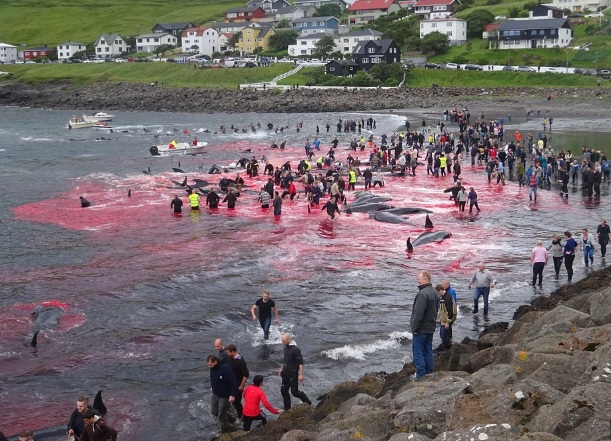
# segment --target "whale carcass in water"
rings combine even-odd
[[[34,334],[29,346],[36,347],[38,335],[41,329],[49,328],[58,324],[60,318],[63,314],[64,310],[58,306],[44,305],[37,305],[31,313],[31,317],[33,321],[33,326]]]
[[[390,205],[383,203],[364,203],[362,204],[356,204],[358,205],[349,204],[346,209],[346,213],[359,212],[379,211],[380,210],[390,209],[391,207]]]
[[[403,223],[408,220],[396,214],[391,213],[387,210],[383,210],[381,211],[377,211],[372,214],[374,219],[378,221],[387,223],[398,224]]]
[[[446,238],[451,237],[451,233],[445,230],[438,230],[440,231],[425,232],[420,235],[411,243],[411,238],[408,237],[406,245],[408,252],[413,252],[413,247],[433,242],[441,242]]]

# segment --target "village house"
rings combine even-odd
[[[359,65],[364,70],[368,70],[376,64],[383,63],[399,63],[401,58],[400,50],[393,39],[383,39],[375,41],[363,41],[358,43],[352,56],[352,61]]]
[[[354,24],[358,25],[365,24],[372,20],[388,15],[393,12],[397,12],[401,10],[401,7],[396,0],[356,0],[348,9],[351,18],[349,18],[350,24]]]
[[[347,1],[343,0],[294,0],[293,5],[305,8],[306,7],[313,7],[318,9],[322,6],[334,4],[340,7],[342,12],[346,10],[354,0]]]
[[[351,60],[330,60],[325,66],[325,73],[329,75],[340,76],[352,76],[356,74],[361,68],[358,64]]]
[[[573,12],[597,11],[602,7],[611,7],[611,0],[553,0],[551,5],[560,9],[567,9]]]
[[[289,6],[284,8],[279,9],[275,12],[274,17],[275,21],[287,20],[290,22],[297,19],[312,16],[316,12],[316,8],[312,7]]]
[[[174,23],[157,23],[150,31],[154,33],[166,34],[170,34],[176,37],[179,45],[180,45],[179,40],[184,30],[190,28],[195,27],[194,23],[188,22],[178,22]]]
[[[120,56],[122,53],[127,52],[128,48],[124,38],[117,33],[111,33],[109,34],[102,34],[96,41],[94,45],[95,47],[95,56],[105,59],[108,59]]]
[[[298,37],[295,44],[288,46],[288,55],[294,57],[306,55],[306,56],[310,56],[314,55],[317,49],[315,45],[319,42],[322,38],[328,35],[324,33],[317,33]]]
[[[177,47],[178,42],[180,37],[177,37],[170,34],[154,33],[140,35],[135,37],[136,41],[136,48],[137,52],[149,52],[154,53],[160,46],[164,45],[168,46]]]
[[[210,27],[196,27],[184,30],[182,34],[182,52],[195,54],[212,56],[213,53],[220,52],[223,38],[223,34],[217,29]]]
[[[352,54],[354,51],[358,43],[362,41],[376,41],[382,39],[382,32],[371,29],[363,28],[365,29],[358,29],[342,35],[336,38],[336,45],[343,54]]]
[[[292,5],[286,0],[252,0],[247,3],[247,8],[254,9],[258,7],[262,8],[266,13],[276,13],[279,9],[289,7]]]
[[[70,42],[62,43],[57,45],[57,56],[58,60],[66,60],[72,58],[74,54],[78,52],[82,52],[86,51],[86,46],[84,43]]]
[[[4,63],[11,63],[17,61],[18,55],[17,47],[9,44],[4,43],[0,43],[0,60]]]
[[[26,49],[22,51],[18,51],[18,58],[24,61],[34,60],[39,58],[44,59],[48,58],[49,54],[50,54],[51,50],[45,46],[43,47],[35,47]]]
[[[254,53],[259,48],[264,51],[269,49],[269,39],[271,36],[276,34],[276,30],[270,25],[257,23],[253,23],[242,30],[238,43],[236,45],[236,49],[240,51],[242,55],[249,55]]]
[[[418,15],[422,18],[430,19],[447,17],[453,14],[461,4],[459,0],[418,0],[414,6],[414,13]]]
[[[573,30],[572,26],[567,18],[542,18],[538,19],[530,18],[528,19],[514,19],[506,20],[499,24],[496,32],[490,33],[488,40],[490,49],[521,49],[566,47],[570,44],[573,34]]]
[[[322,32],[328,35],[338,34],[339,21],[336,17],[327,16],[325,17],[306,17],[292,21],[292,28],[303,36],[311,34],[321,33]]]
[[[224,13],[224,20],[226,23],[239,22],[245,22],[247,23],[260,21],[265,18],[266,14],[265,10],[263,8],[259,7],[252,9],[246,6],[241,7],[237,7],[228,9]]]
[[[433,32],[439,32],[446,35],[448,38],[450,45],[461,45],[467,43],[467,21],[451,17],[446,18],[439,18],[424,20],[420,21],[420,39]]]

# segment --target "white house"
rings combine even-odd
[[[222,44],[221,39],[222,35],[220,31],[211,27],[196,27],[184,30],[182,34],[182,51],[185,53],[192,53],[212,56],[213,52],[220,52]]]
[[[75,53],[85,51],[86,49],[86,45],[82,43],[72,42],[62,43],[57,45],[57,54],[58,60],[65,60],[71,58]]]
[[[611,0],[553,0],[551,4],[555,7],[563,9],[568,9],[573,12],[582,12],[587,10],[592,11],[597,11],[599,7],[604,7],[602,6],[611,7]]]
[[[0,61],[6,63],[15,62],[17,59],[17,47],[15,46],[3,43],[0,43]]]
[[[127,51],[128,47],[124,38],[117,33],[112,33],[108,34],[102,34],[97,40],[94,45],[95,47],[95,53],[97,57],[105,58],[106,59],[116,57]]]
[[[449,17],[447,18],[439,18],[424,20],[420,21],[420,39],[433,32],[439,32],[448,36],[450,45],[461,45],[466,43],[467,39],[467,22],[468,21],[456,18]]]
[[[360,41],[376,41],[382,39],[382,32],[371,29],[359,29],[340,36],[335,39],[336,45],[343,54],[352,54]]]
[[[163,34],[159,33],[150,33],[136,36],[136,48],[137,52],[150,52],[152,53],[156,51],[159,46],[166,45],[176,47],[179,39],[175,36],[167,33]]]
[[[325,33],[316,33],[298,37],[296,40],[296,44],[288,46],[288,55],[292,56],[313,55],[317,49],[315,45],[324,37],[329,36]]]

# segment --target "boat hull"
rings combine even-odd
[[[101,113],[97,113],[94,115],[83,115],[83,120],[87,122],[93,122],[91,123],[100,122],[105,122],[112,121],[114,117],[113,115],[105,114],[107,113],[99,112]]]
[[[152,146],[149,150],[152,156],[168,156],[191,155],[195,155],[203,153],[208,142],[198,142],[195,146],[191,143],[184,142],[176,143],[175,148],[170,149],[168,145],[162,145]]]

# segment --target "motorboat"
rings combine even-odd
[[[109,121],[99,121],[94,123],[94,128],[103,129],[112,129],[112,126],[107,122]]]
[[[89,128],[94,127],[94,122],[88,122],[84,120],[77,117],[71,117],[67,125],[68,130],[69,129],[76,129]]]
[[[195,140],[191,142],[177,142],[173,139],[170,143],[166,144],[152,146],[149,150],[152,156],[163,156],[186,155],[186,154],[195,155],[202,153],[208,144],[207,142],[202,142]]]
[[[113,115],[108,114],[104,112],[99,112],[93,115],[83,115],[83,120],[87,122],[101,122],[112,121],[114,117]]]

